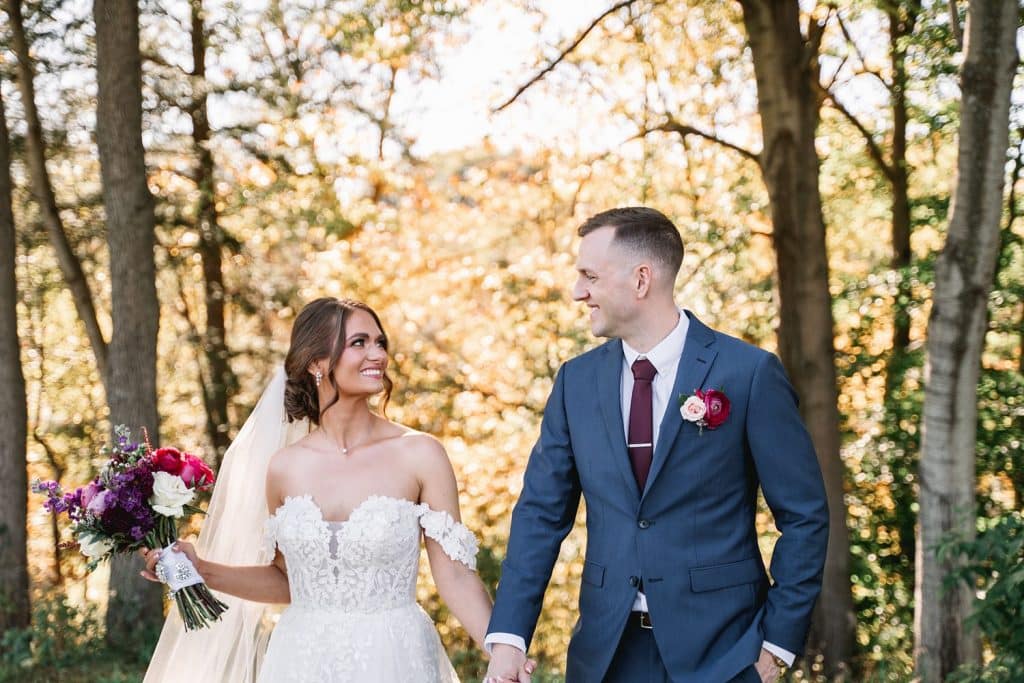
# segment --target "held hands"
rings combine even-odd
[[[155,567],[161,556],[161,549],[142,548],[137,551],[139,555],[145,562],[145,569],[139,574],[150,581],[161,583],[155,572]],[[181,540],[175,542],[173,549],[186,555],[198,572],[201,561],[198,557],[192,544]]]
[[[525,653],[517,647],[496,642],[492,647],[490,660],[487,673],[482,683],[530,683],[532,674],[536,667],[536,662],[531,659],[527,659]]]

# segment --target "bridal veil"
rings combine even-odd
[[[271,455],[309,433],[308,420],[288,423],[284,407],[286,374],[280,366],[255,408],[226,452],[217,478],[209,508],[196,544],[196,551],[203,559],[230,565],[256,565],[269,563],[274,551],[263,544],[263,527],[268,515],[265,492],[265,478]],[[204,629],[187,632],[176,608],[172,604],[143,683],[248,683],[256,679],[270,630],[266,621],[268,606],[217,593],[229,607],[221,620]]]

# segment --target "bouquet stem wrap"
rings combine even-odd
[[[190,631],[201,629],[218,620],[228,607],[225,603],[216,598],[206,585],[202,577],[185,554],[174,550],[177,533],[175,519],[168,517],[159,517],[156,526],[148,540],[151,547],[163,548],[155,572],[162,582],[168,585],[170,597],[174,599],[186,629]]]

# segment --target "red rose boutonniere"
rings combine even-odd
[[[706,390],[697,390],[690,396],[680,396],[680,412],[684,420],[697,424],[702,434],[704,428],[711,430],[715,429],[723,424],[729,416],[731,408],[730,401],[722,391],[711,389]]]

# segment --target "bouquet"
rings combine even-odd
[[[178,520],[188,513],[203,513],[193,503],[197,494],[210,488],[214,481],[213,471],[199,458],[170,447],[152,449],[146,438],[142,443],[133,442],[126,427],[120,425],[115,428],[115,442],[102,450],[109,458],[96,478],[86,486],[64,493],[57,481],[35,482],[32,491],[48,495],[43,507],[55,514],[67,513],[75,541],[80,550],[89,560],[88,568],[91,572],[101,562],[115,554],[129,554],[142,547],[163,548],[156,570],[157,576],[169,586],[187,630],[195,630],[219,619],[227,606],[213,595],[186,556],[172,550],[177,534]]]

